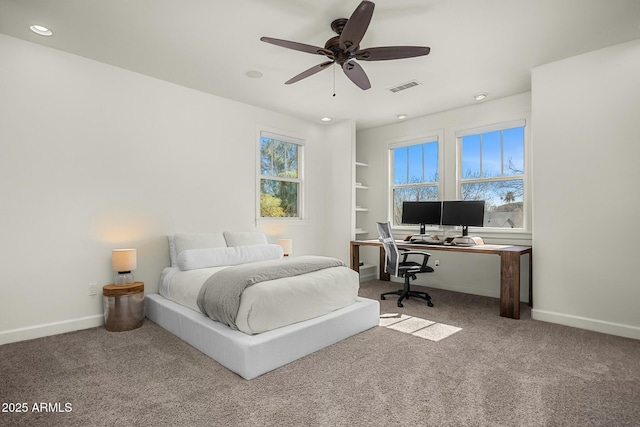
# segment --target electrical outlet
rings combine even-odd
[[[435,267],[439,267],[440,263],[439,260],[434,260],[434,265]]]
[[[97,295],[98,291],[98,287],[96,283],[90,283],[88,289],[88,294],[89,296],[93,296]]]

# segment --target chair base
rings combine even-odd
[[[428,293],[425,292],[413,291],[410,288],[409,280],[409,276],[405,276],[405,284],[404,288],[396,291],[387,292],[380,295],[380,300],[386,300],[385,295],[399,295],[400,297],[397,302],[397,307],[403,307],[402,301],[411,297],[419,298],[426,301],[429,308],[434,306]]]

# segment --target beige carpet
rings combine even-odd
[[[0,346],[0,402],[33,404],[37,402],[71,404],[72,412],[0,413],[0,426],[454,426],[640,426],[640,341],[606,335],[530,320],[529,309],[523,304],[521,321],[498,317],[498,301],[494,299],[429,289],[436,307],[430,308],[420,300],[407,300],[404,308],[397,308],[393,299],[381,302],[381,313],[398,313],[463,329],[437,342],[378,326],[248,382],[149,321],[137,330],[113,334],[99,328]],[[363,284],[360,294],[369,298],[398,285],[374,281]]]

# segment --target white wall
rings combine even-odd
[[[356,123],[352,120],[345,120],[326,130],[325,147],[328,158],[324,163],[324,178],[326,183],[325,194],[327,213],[325,235],[327,251],[349,265],[350,259],[350,248],[348,242],[352,240],[353,190],[352,170],[354,166],[354,160],[356,133]]]
[[[440,145],[445,161],[441,165],[440,174],[444,177],[441,198],[451,200],[456,198],[456,131],[468,129],[520,119],[527,119],[526,136],[529,151],[530,147],[530,131],[531,93],[524,93],[518,95],[478,104],[363,131],[357,132],[356,155],[358,161],[368,163],[369,167],[358,171],[358,179],[369,186],[369,190],[358,194],[358,204],[369,208],[369,212],[360,215],[363,221],[362,228],[375,231],[375,221],[388,221],[389,173],[388,144],[393,141],[408,140],[441,133],[444,139]],[[473,255],[430,250],[432,258],[440,260],[440,265],[434,273],[420,276],[416,283],[449,290],[495,297],[499,297],[500,269],[499,256]],[[531,232],[494,235],[487,230],[475,234],[480,235],[489,243],[531,244]],[[521,265],[521,301],[528,301],[528,256],[524,256]],[[378,249],[361,247],[361,256],[369,264],[378,264]],[[396,230],[396,237],[419,232],[415,229]],[[368,237],[357,236],[361,238],[377,238],[373,232]],[[529,159],[526,167],[530,167]]]
[[[640,225],[640,77],[640,39],[542,66],[533,70],[532,79],[533,94],[532,109],[534,124],[534,262],[535,308],[532,315],[537,319],[636,338],[640,338],[640,285],[638,272]]]
[[[232,230],[264,230],[272,243],[279,237],[294,238],[294,254],[331,254],[347,261],[349,234],[327,241],[327,228],[350,230],[350,199],[330,197],[337,182],[351,182],[351,169],[333,168],[328,183],[326,162],[338,159],[340,150],[355,143],[350,125],[343,123],[327,127],[224,99],[6,36],[0,34],[0,197],[3,206],[0,211],[2,275],[0,290],[0,344],[102,324],[102,296],[88,296],[88,283],[111,284],[110,257],[112,248],[135,247],[138,251],[138,268],[134,273],[137,280],[144,281],[146,293],[157,291],[159,274],[169,261],[165,234],[177,232],[198,232]],[[274,221],[255,222],[257,131],[263,125],[306,140],[306,220],[296,224]],[[351,190],[340,187],[334,190],[338,195]],[[339,212],[347,212],[342,222]]]

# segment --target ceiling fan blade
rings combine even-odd
[[[340,36],[339,47],[344,51],[354,51],[359,45],[371,21],[375,6],[373,2],[363,0],[355,10],[345,25]]]
[[[297,75],[284,83],[286,84],[291,84],[317,73],[321,71],[330,65],[334,63],[334,61],[329,61],[322,63],[315,66]]]
[[[368,90],[371,86],[370,82],[365,72],[361,66],[355,62],[351,61],[343,63],[343,71],[351,81],[363,90]]]
[[[378,47],[368,48],[360,50],[355,54],[355,58],[359,60],[370,61],[374,61],[391,60],[408,58],[427,55],[431,52],[429,47],[410,46],[392,46],[390,47]]]
[[[285,40],[267,37],[261,37],[260,40],[265,42],[286,48],[304,52],[314,54],[318,54],[327,56],[333,58],[334,55],[332,51],[324,48],[296,42]]]

